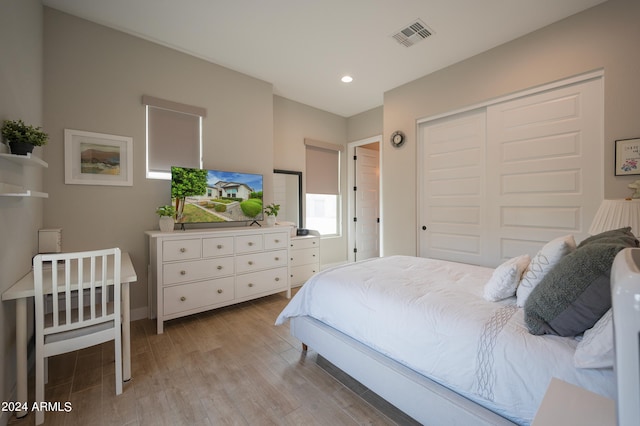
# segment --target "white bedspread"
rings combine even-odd
[[[576,369],[573,365],[573,356],[577,343],[576,339],[553,336],[536,336],[529,334],[525,326],[523,309],[515,307],[515,297],[499,302],[486,302],[482,296],[483,287],[493,272],[492,268],[407,256],[390,256],[331,268],[314,276],[303,286],[278,317],[275,324],[282,324],[288,317],[309,316],[319,320],[375,349],[391,358],[518,423],[527,424],[531,422],[552,377],[556,377],[610,398],[615,398],[615,379],[612,369]]]

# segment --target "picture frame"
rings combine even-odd
[[[634,175],[640,175],[640,138],[633,138],[629,139],[615,140],[615,176]]]
[[[128,186],[133,186],[133,141],[131,137],[113,135],[70,129],[65,129],[64,133],[65,147],[65,184]]]

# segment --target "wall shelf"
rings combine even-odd
[[[48,164],[40,158],[32,156],[32,154],[22,155],[18,155],[6,153],[0,153],[0,157],[11,162],[25,166],[34,166],[46,168],[48,167]]]
[[[48,193],[30,190],[18,185],[9,184],[0,182],[0,196],[5,197],[27,197],[48,198]],[[17,155],[5,153],[0,153],[0,158],[13,163],[26,167],[38,167],[47,168],[48,164],[41,159],[30,154],[24,155]]]

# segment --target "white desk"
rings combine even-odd
[[[16,351],[17,401],[28,402],[27,379],[27,367],[28,359],[27,348],[28,344],[27,337],[27,300],[34,297],[34,281],[32,270],[2,294],[2,300],[16,300]],[[130,308],[129,283],[137,281],[137,276],[128,252],[121,252],[121,271],[122,327],[123,380],[128,381],[131,377],[131,365],[130,356],[131,352],[130,339]],[[22,417],[26,415],[27,411],[16,412],[16,417]],[[46,281],[43,286],[49,295],[51,291],[51,283],[47,284],[50,290],[46,290],[47,286]],[[112,270],[108,277],[113,278]]]

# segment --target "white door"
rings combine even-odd
[[[485,251],[482,246],[486,240],[483,208],[485,192],[485,153],[486,121],[484,109],[461,114],[421,125],[420,179],[418,189],[420,196],[419,229],[419,256],[437,258],[477,264],[483,264]]]
[[[603,196],[602,131],[603,103],[601,78],[596,78],[492,104],[482,109],[420,124],[419,177],[419,255],[496,267],[504,259],[527,253],[533,256],[546,241],[572,233],[578,242],[586,236],[589,226]]]
[[[354,259],[357,261],[379,256],[379,151],[362,147],[355,147],[354,172],[354,209],[355,213],[354,220],[355,232]]]
[[[578,240],[586,237],[591,222],[603,197],[602,87],[600,78],[490,106],[487,110],[487,172],[487,184],[492,190],[487,193],[488,224],[492,237],[491,253],[500,261],[524,253],[535,254],[542,244],[556,237],[572,234]]]

